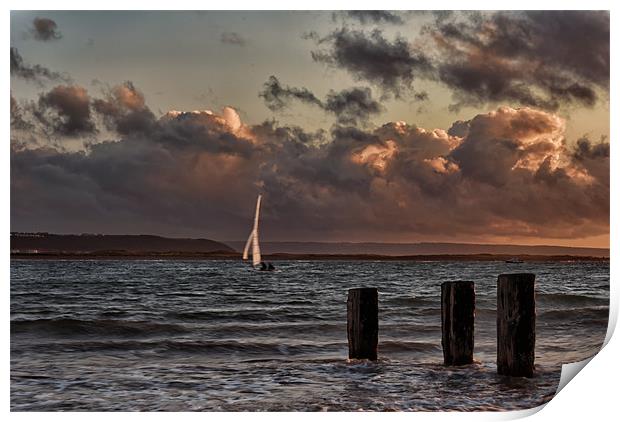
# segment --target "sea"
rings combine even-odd
[[[610,271],[608,262],[528,262],[514,265],[503,262],[329,261],[276,261],[276,272],[258,272],[239,261],[213,260],[29,260],[11,260],[10,289],[10,407],[12,411],[501,411],[533,408],[551,400],[557,390],[562,364],[583,360],[597,353],[605,337],[608,321]],[[536,274],[536,325],[535,376],[529,379],[500,376],[496,370],[496,283],[499,273],[530,272]],[[440,283],[453,280],[475,281],[476,299],[474,364],[461,367],[444,367],[441,344]],[[377,287],[379,292],[379,358],[376,362],[348,360],[346,305],[348,288]]]

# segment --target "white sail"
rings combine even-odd
[[[260,249],[258,241],[258,232],[255,232],[253,237],[252,248],[252,254],[253,266],[258,266],[261,262],[261,256]]]
[[[261,199],[261,195],[259,195],[257,201],[252,240],[252,247],[253,265],[256,266],[260,264],[262,260],[261,256],[259,243],[258,228],[260,209]]]
[[[242,259],[245,260],[249,259],[248,258],[248,254],[250,245],[251,245],[254,233],[253,229],[248,238],[243,251],[243,255]]]
[[[253,266],[258,266],[261,262],[261,255],[258,236],[258,228],[260,209],[261,199],[261,195],[259,195],[257,201],[256,209],[253,228],[248,238],[244,248],[243,255],[243,260],[247,260],[249,252],[250,244],[252,247],[252,256]]]

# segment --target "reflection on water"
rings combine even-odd
[[[552,398],[558,385],[561,363],[581,360],[597,352],[606,334],[608,308],[609,263],[536,263],[519,265],[517,271],[533,271],[537,276],[537,314],[536,375],[533,379],[509,378],[495,374],[495,282],[498,274],[516,269],[502,262],[281,262],[276,272],[256,273],[240,263],[229,261],[12,261],[11,266],[11,410],[331,410],[502,410],[534,407]],[[442,367],[439,297],[441,281],[464,279],[476,281],[475,365],[458,368]],[[380,294],[380,359],[377,363],[347,361],[346,296],[348,287],[378,286]]]

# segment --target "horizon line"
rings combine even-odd
[[[387,241],[341,241],[327,240],[323,241],[319,240],[265,240],[260,243],[302,243],[309,244],[313,243],[334,244],[371,244],[384,245],[388,244],[395,245],[411,245],[434,244],[452,244],[486,246],[508,246],[531,247],[575,248],[588,249],[610,250],[610,246],[605,247],[585,246],[573,246],[546,244],[536,244],[506,243],[495,243],[456,241],[411,241],[407,242]],[[149,236],[173,239],[207,240],[216,241],[221,243],[234,242],[240,242],[244,243],[247,240],[235,239],[220,240],[212,238],[202,237],[183,237],[169,236],[157,234],[139,233],[126,233],[122,234],[114,233],[90,233],[86,232],[78,233],[58,233],[43,231],[34,231],[30,232],[24,231],[10,231],[11,236],[15,234],[29,234],[71,236]]]

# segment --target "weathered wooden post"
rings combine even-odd
[[[357,288],[348,290],[347,311],[347,327],[349,354],[349,359],[362,359],[377,360],[378,334],[378,292],[376,288]]]
[[[498,373],[502,375],[532,377],[534,370],[535,348],[535,295],[534,291],[535,275],[528,273],[521,273],[517,274],[505,274],[499,275],[497,283],[497,367]]]
[[[469,281],[442,282],[441,289],[442,343],[444,360],[444,364],[452,366],[469,364],[473,363],[474,332],[475,304],[475,296],[474,283]]]

